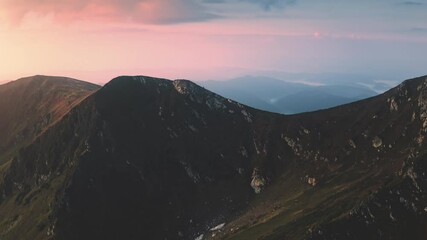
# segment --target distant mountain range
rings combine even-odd
[[[1,133],[0,164],[0,239],[65,239],[236,239],[424,239],[427,235],[427,76],[411,79],[381,95],[330,109],[288,116],[258,110],[220,96],[186,80],[169,80],[143,76],[127,76],[117,77],[101,88],[92,84],[66,78],[34,76],[0,86]]]
[[[223,81],[209,81],[199,82],[200,85],[223,96],[255,108],[268,111],[287,114],[292,114],[329,108],[348,103],[374,96],[378,94],[370,88],[361,84],[343,81],[341,84],[335,83],[328,83],[315,85],[307,83],[288,82],[268,77],[261,77],[247,76],[239,78]]]

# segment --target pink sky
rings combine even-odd
[[[140,74],[171,78],[185,78],[194,80],[221,79],[256,73],[261,71],[306,72],[337,72],[382,75],[403,72],[408,76],[427,73],[422,60],[427,54],[427,21],[424,2],[394,2],[382,0],[374,3],[363,0],[359,2],[327,0],[322,4],[305,1],[278,0],[274,1],[252,0],[197,1],[186,0],[15,0],[0,0],[0,80],[10,80],[29,75],[43,74],[48,75],[63,75],[95,82],[105,82],[118,75],[135,75]]]

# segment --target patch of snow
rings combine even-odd
[[[199,235],[197,238],[193,239],[195,240],[203,240],[204,236],[204,234]]]
[[[222,229],[225,225],[225,223],[222,223],[218,225],[213,228],[210,229],[210,231],[216,231]]]

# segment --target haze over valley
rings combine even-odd
[[[410,1],[388,0],[369,1],[331,0],[316,1],[302,0],[65,0],[51,1],[28,0],[0,0],[0,240],[284,240],[345,240],[350,239],[427,240],[427,71],[425,61],[427,54],[427,4],[425,0]]]

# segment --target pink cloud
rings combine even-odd
[[[196,3],[190,0],[176,0],[172,1],[168,0],[5,0],[0,3],[0,8],[7,17],[8,21],[14,24],[19,24],[27,14],[34,14],[42,16],[52,15],[57,22],[68,23],[75,21],[130,22],[137,22],[151,24],[168,24],[197,21],[203,21],[217,17],[207,12],[202,5]]]

